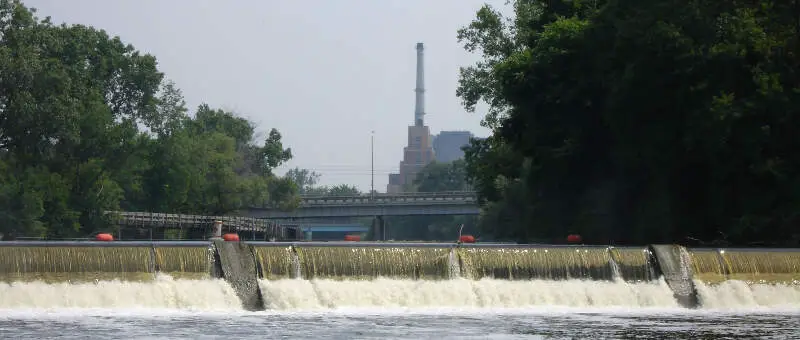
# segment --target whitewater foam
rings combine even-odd
[[[153,281],[147,282],[123,281],[99,281],[95,283],[81,283],[75,284],[66,282],[60,283],[24,282],[0,283],[0,309],[31,308],[38,309],[61,308],[138,308],[220,310],[241,310],[241,304],[234,290],[222,279],[189,280],[175,279],[167,275],[159,274]]]
[[[597,307],[678,307],[670,289],[663,281],[631,284],[602,281],[583,281],[579,280],[553,281],[538,280],[530,281],[514,281],[489,279],[477,280],[458,279],[439,281],[417,281],[388,279],[383,278],[369,281],[299,280],[259,281],[267,309],[290,310],[379,307],[392,308],[464,307],[473,308],[520,308],[538,306]]]
[[[717,284],[709,285],[701,281],[696,280],[695,284],[701,306],[708,309],[729,309],[752,308],[800,308],[800,285],[766,284],[749,284],[743,281],[735,280],[729,280]]]
[[[338,280],[318,279],[310,280],[292,279],[259,281],[266,308],[272,312],[349,310],[347,309],[398,310],[477,309],[481,310],[540,309],[564,308],[586,310],[676,310],[681,309],[670,289],[663,280],[637,283],[574,280],[556,281],[547,280],[517,281],[491,279],[473,280],[463,279],[441,280],[410,280],[380,278],[373,280]],[[94,283],[60,283],[26,282],[0,283],[0,310],[20,312],[24,310],[55,310],[78,309],[87,312],[91,310],[174,310],[235,313],[244,313],[239,298],[228,283],[220,279],[186,280],[159,274],[153,282],[101,281]],[[745,282],[732,280],[712,285],[695,280],[702,310],[800,310],[800,285],[749,284]]]

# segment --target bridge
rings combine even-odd
[[[300,233],[317,232],[362,232],[369,227],[361,227],[353,224],[317,223],[304,223],[299,220],[327,219],[361,217],[373,217],[373,230],[379,239],[385,238],[385,223],[382,217],[389,216],[437,215],[476,215],[480,213],[476,194],[472,192],[439,192],[435,193],[415,193],[338,196],[303,196],[299,207],[293,211],[282,211],[278,209],[266,207],[255,207],[239,212],[249,216],[208,216],[180,214],[110,211],[106,212],[117,226],[151,229],[151,237],[161,238],[153,233],[154,229],[157,233],[163,233],[165,229],[185,229],[202,237],[215,221],[221,221],[227,230],[252,234],[252,238],[277,239],[281,240],[300,238]]]
[[[123,227],[135,227],[147,229],[157,229],[163,233],[164,229],[210,230],[215,221],[220,221],[227,230],[242,232],[258,233],[266,239],[270,238],[283,239],[287,238],[287,231],[285,227],[274,222],[261,219],[233,216],[213,216],[182,214],[139,212],[107,211],[106,213],[114,224]]]
[[[455,192],[411,193],[362,195],[350,196],[303,196],[299,207],[293,211],[282,211],[278,209],[266,207],[255,207],[242,212],[252,218],[276,220],[289,220],[315,218],[348,217],[401,216],[426,215],[476,215],[480,213],[476,193],[471,191]]]

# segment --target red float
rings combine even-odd
[[[462,243],[475,243],[475,239],[474,236],[470,235],[462,235],[461,237],[460,235],[459,241]]]
[[[345,235],[344,240],[347,241],[360,241],[361,239],[360,235]]]
[[[112,235],[108,233],[100,233],[95,236],[95,240],[98,241],[113,241],[114,239],[113,235]]]
[[[223,235],[222,236],[223,240],[226,241],[240,241],[239,235],[234,233],[228,233]]]
[[[578,243],[582,241],[582,237],[579,235],[575,234],[571,234],[567,236],[567,241],[571,243]]]

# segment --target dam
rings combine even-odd
[[[144,306],[231,308],[245,310],[275,310],[397,306],[518,308],[543,305],[586,306],[671,307],[697,309],[743,305],[752,306],[800,306],[800,249],[706,248],[688,248],[677,245],[653,245],[637,247],[489,244],[364,242],[231,242],[215,241],[7,241],[0,244],[0,308]]]

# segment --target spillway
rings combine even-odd
[[[461,261],[462,275],[470,279],[497,278],[516,280],[540,279],[549,280],[580,279],[609,280],[613,278],[613,268],[608,250],[604,247],[557,247],[553,246],[523,247],[484,248],[471,246],[458,250],[458,257]]]
[[[371,279],[381,277],[413,279],[446,279],[450,277],[448,268],[450,249],[446,248],[432,247],[421,248],[384,246],[380,247],[317,247],[298,247],[297,251],[301,269],[302,278],[309,279],[319,278],[340,279]]]
[[[15,281],[72,282],[92,282],[100,280],[150,281],[155,279],[156,272],[164,273],[176,278],[208,278],[210,264],[209,242],[86,242],[82,241],[50,242],[15,242],[0,242],[0,281],[11,282]]]
[[[656,245],[637,247],[371,242],[243,242],[232,248],[222,241],[82,242],[35,242],[13,241],[0,244],[0,308],[137,306],[172,308],[201,308],[286,309],[356,307],[520,307],[546,305],[571,306],[594,306],[734,308],[738,306],[800,306],[800,249],[689,248],[673,245]]]

